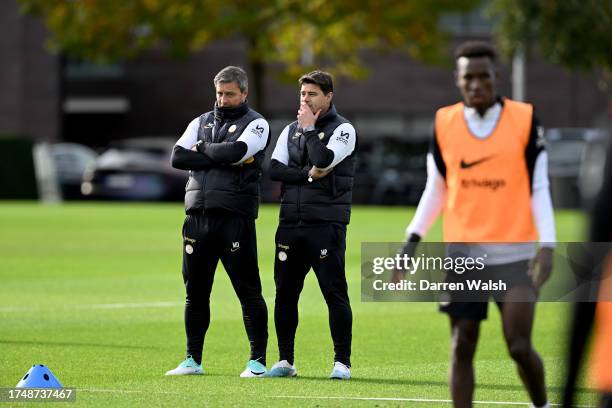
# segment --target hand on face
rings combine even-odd
[[[309,106],[305,102],[301,102],[297,117],[298,123],[300,128],[302,129],[315,124],[321,112],[321,109],[317,110],[317,112],[313,113]]]

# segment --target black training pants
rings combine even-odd
[[[346,225],[332,223],[323,224],[301,224],[279,225],[276,234],[275,268],[274,273],[276,288],[275,311],[274,315],[280,356],[279,360],[286,360],[293,365],[294,357],[294,342],[298,321],[298,302],[305,278],[312,266],[329,310],[329,324],[334,345],[335,359],[350,367],[351,340],[352,336],[352,316],[345,273]]]
[[[264,366],[267,342],[267,308],[263,298],[257,259],[255,219],[227,212],[218,212],[213,214],[197,214],[187,215],[183,228],[183,277],[186,290],[185,319],[185,326],[187,337],[187,354],[192,356],[197,362],[201,361],[205,334],[210,324],[210,308],[209,301],[216,267],[219,259],[225,268],[241,304],[244,323],[251,348],[251,359],[260,361]]]

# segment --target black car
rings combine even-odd
[[[383,137],[376,140],[366,140],[360,143],[353,192],[353,203],[388,205],[417,205],[427,181],[426,158],[429,144],[428,140],[409,140],[393,137]]]
[[[83,176],[87,170],[94,165],[98,155],[94,150],[84,145],[73,143],[59,143],[50,145],[49,149],[55,168],[58,182],[62,195],[63,199],[84,199],[81,191],[81,187]]]
[[[545,131],[548,155],[548,169],[551,186],[552,200],[556,208],[573,208],[588,207],[597,194],[602,183],[607,147],[611,137],[605,130],[586,128],[552,128]]]
[[[95,199],[123,200],[166,201],[181,201],[184,197],[184,190],[188,175],[186,171],[173,169],[170,162],[172,149],[176,140],[168,138],[149,138],[128,139],[120,141],[99,156],[92,168],[85,172],[81,186],[81,190],[84,196]]]

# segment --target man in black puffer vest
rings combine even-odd
[[[241,68],[228,66],[215,75],[216,103],[213,111],[205,113],[192,121],[174,147],[172,162],[173,167],[190,171],[185,196],[186,217],[183,227],[183,278],[186,289],[185,324],[187,339],[187,358],[176,369],[168,371],[166,375],[202,374],[202,354],[204,338],[210,322],[209,300],[216,266],[221,259],[242,306],[243,318],[251,349],[250,359],[241,377],[255,377],[264,375],[267,340],[267,309],[262,294],[257,258],[255,222],[259,204],[259,182],[265,151],[269,138],[269,124],[260,114],[249,108],[246,101],[248,85],[247,75]]]
[[[300,77],[300,106],[296,121],[287,126],[280,135],[273,153],[270,168],[271,178],[282,182],[280,221],[276,235],[275,280],[276,285],[275,320],[279,351],[279,360],[266,375],[274,377],[295,376],[297,372],[294,365],[294,340],[298,322],[298,300],[308,271],[313,268],[329,310],[329,322],[335,350],[334,366],[330,378],[349,379],[352,330],[352,316],[345,273],[346,226],[349,222],[352,198],[352,190],[357,143],[356,132],[350,122],[338,114],[332,102],[333,94],[333,82],[330,74],[320,71],[315,71]]]

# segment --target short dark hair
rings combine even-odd
[[[238,85],[241,92],[245,92],[248,88],[248,78],[246,72],[241,67],[233,66],[228,66],[224,68],[215,76],[213,81],[215,86],[219,83],[227,83],[236,82]]]
[[[456,60],[462,57],[471,58],[486,57],[490,58],[491,62],[495,63],[497,59],[497,52],[495,47],[490,43],[483,41],[468,41],[461,44],[456,48],[455,53],[455,58]]]
[[[332,75],[326,72],[318,70],[316,70],[306,74],[299,78],[299,82],[300,86],[304,84],[314,84],[320,87],[321,91],[325,94],[328,94],[329,92],[333,92],[333,79]]]

